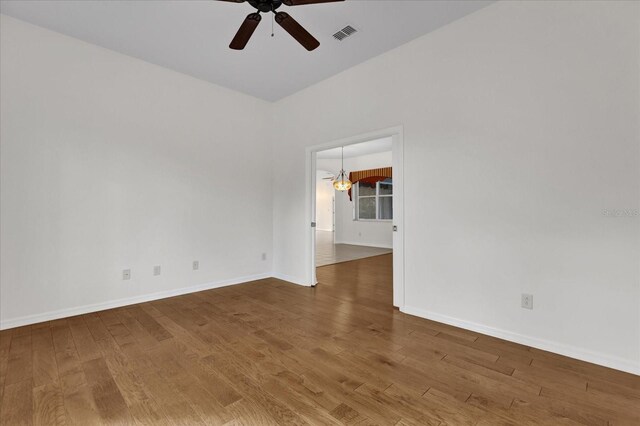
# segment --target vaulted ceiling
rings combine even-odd
[[[229,43],[247,14],[255,10],[248,4],[209,0],[201,1],[71,1],[61,0],[53,1],[3,0],[0,4],[1,13],[140,59],[270,101],[275,101],[445,25],[485,6],[493,1],[348,0],[344,2],[289,7],[281,6],[320,41],[320,47],[309,53],[275,24],[275,36],[271,37],[271,14],[265,15],[245,50],[235,51],[228,48]],[[347,25],[354,27],[358,32],[342,41],[335,40],[332,35]]]

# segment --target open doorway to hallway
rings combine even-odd
[[[350,145],[318,151],[316,159],[315,183],[316,195],[315,261],[317,267],[393,253],[393,155],[392,150],[393,138],[389,136]],[[344,190],[340,190],[334,187],[335,181],[341,179],[339,175],[343,169],[352,186]]]

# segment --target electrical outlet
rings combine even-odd
[[[125,280],[130,280],[131,276],[131,270],[129,269],[124,269],[122,273],[122,279]]]
[[[194,260],[192,266],[193,270],[198,270],[199,268],[199,261],[196,260],[195,262]]]
[[[267,258],[267,254],[266,253],[262,253],[261,258],[264,262]]]
[[[521,307],[527,309],[533,309],[533,295],[527,294],[522,294],[521,297]]]
[[[159,276],[161,273],[161,266],[159,265],[155,265],[153,269],[153,275],[155,276]]]

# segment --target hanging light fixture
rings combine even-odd
[[[346,173],[344,169],[344,147],[342,147],[341,162],[341,169],[339,173],[333,182],[334,188],[339,191],[345,191],[349,190],[352,186],[351,181],[347,178]]]

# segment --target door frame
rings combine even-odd
[[[310,255],[307,259],[307,277],[312,286],[317,285],[315,258],[316,250],[315,246],[316,200],[316,164],[317,152],[338,147],[356,144],[387,137],[392,137],[392,158],[394,193],[393,200],[393,217],[392,225],[396,231],[393,232],[393,306],[402,310],[405,305],[405,292],[404,277],[405,273],[404,250],[404,139],[403,126],[400,125],[340,139],[317,145],[307,147],[305,152],[306,164],[306,204],[305,215],[308,225],[307,241],[310,245],[307,251]]]

